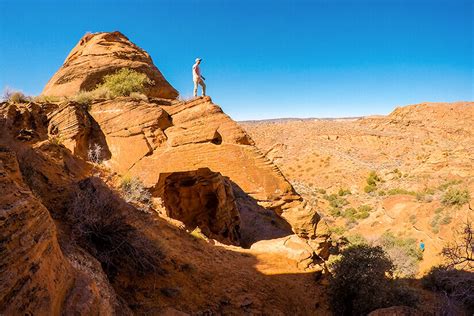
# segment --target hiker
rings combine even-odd
[[[202,58],[196,58],[195,63],[192,68],[194,87],[194,97],[198,96],[197,95],[198,88],[198,84],[201,85],[202,89],[202,96],[206,96],[206,86],[204,82],[205,78],[201,75],[200,67],[199,66],[201,62]]]
[[[424,252],[425,248],[425,245],[422,239],[420,242],[420,245],[419,246],[421,251]]]

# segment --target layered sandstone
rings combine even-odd
[[[273,164],[254,146],[253,142],[246,132],[206,96],[186,102],[175,101],[168,104],[164,103],[159,104],[126,98],[98,102],[91,105],[89,113],[104,133],[107,147],[103,149],[111,153],[110,159],[104,162],[120,174],[128,174],[141,179],[147,187],[151,188],[154,195],[158,196],[156,187],[161,174],[196,170],[202,168],[208,168],[225,176],[262,205],[275,211],[290,223],[295,233],[307,238],[315,238],[316,223],[320,220],[315,209],[303,201],[286,180],[277,167]]]
[[[178,93],[166,80],[158,69],[154,64],[149,54],[128,40],[121,32],[103,33],[86,34],[77,44],[67,57],[61,68],[57,71],[44,88],[42,95],[53,96],[72,96],[81,91],[89,91],[94,89],[97,85],[101,83],[104,76],[113,73],[119,69],[124,68],[132,69],[145,74],[153,81],[153,84],[147,85],[145,94],[151,97],[176,98]]]
[[[24,183],[15,154],[5,147],[0,147],[0,212],[0,265],[1,269],[0,278],[0,314],[39,314],[58,315],[67,293],[72,284],[73,269],[63,255],[58,244],[55,226],[47,210]]]

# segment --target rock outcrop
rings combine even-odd
[[[150,97],[169,98],[176,98],[178,95],[177,91],[169,84],[154,64],[149,54],[128,40],[128,38],[119,32],[115,32],[109,33],[102,33],[86,34],[69,54],[61,68],[57,71],[44,88],[42,95],[53,96],[72,96],[81,91],[87,91],[92,90],[100,83],[105,75],[113,73],[119,69],[124,68],[132,69],[145,74],[153,81],[153,84],[147,86],[145,94]]]
[[[25,315],[39,314],[58,315],[61,309],[61,305],[72,283],[73,269],[63,255],[58,244],[55,226],[47,210],[24,183],[15,154],[5,147],[0,147],[0,254],[0,314],[10,315],[20,313]]]
[[[156,187],[162,174],[196,170],[200,168],[208,168],[227,177],[264,207],[274,210],[290,223],[295,233],[306,238],[316,238],[315,230],[319,217],[315,209],[305,203],[286,180],[277,167],[262,155],[246,132],[206,96],[186,102],[175,101],[171,102],[152,103],[126,98],[98,102],[91,105],[89,113],[104,133],[107,146],[105,150],[110,151],[111,157],[105,162],[116,172],[140,178],[155,196],[159,196]]]

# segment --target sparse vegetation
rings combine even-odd
[[[416,306],[418,299],[415,293],[391,278],[393,274],[394,266],[390,259],[381,247],[373,247],[366,245],[356,245],[349,247],[341,252],[340,259],[331,264],[332,276],[330,280],[328,289],[331,308],[332,308],[335,315],[366,315],[375,309],[397,305]]]
[[[416,192],[407,190],[406,189],[398,188],[391,188],[393,189],[389,189],[387,192],[388,195],[411,195],[416,196]]]
[[[468,190],[462,190],[455,188],[449,188],[443,195],[441,200],[444,205],[453,206],[461,206],[469,202],[470,200],[470,195]]]
[[[444,183],[440,185],[439,185],[438,189],[441,191],[443,191],[452,186],[454,186],[462,183],[462,180],[449,180]]]
[[[104,76],[102,84],[97,88],[104,88],[109,91],[112,97],[123,96],[130,96],[131,93],[143,93],[145,90],[145,86],[153,84],[153,81],[148,78],[146,74],[138,72],[134,70],[126,68],[122,68],[114,73]]]
[[[382,181],[375,171],[371,171],[368,176],[366,180],[367,185],[363,188],[366,193],[370,193],[376,191],[378,183]]]
[[[3,93],[3,100],[6,101],[13,103],[23,103],[27,102],[31,100],[31,98],[25,95],[23,92],[6,88]]]
[[[92,162],[98,164],[102,163],[103,147],[96,143],[94,145],[90,145],[89,147],[88,154],[88,159]]]
[[[61,145],[63,144],[63,140],[61,136],[59,135],[52,135],[48,138],[48,142],[51,144],[56,145]]]
[[[83,106],[89,106],[93,100],[100,99],[109,99],[121,96],[129,96],[135,99],[147,101],[148,97],[144,94],[146,85],[153,84],[153,81],[148,78],[146,74],[138,72],[134,70],[126,68],[122,68],[114,73],[104,76],[103,83],[98,85],[94,90],[88,91],[81,91],[72,99]]]
[[[398,277],[414,277],[418,271],[418,262],[422,260],[423,254],[421,250],[417,246],[416,240],[411,238],[403,238],[395,236],[391,231],[386,231],[375,243],[383,248],[388,254],[394,264],[394,274]]]
[[[151,193],[146,189],[141,181],[137,178],[128,176],[123,176],[120,186],[124,200],[129,203],[133,203],[137,205],[142,211],[148,211],[152,204],[151,197]]]
[[[67,217],[72,229],[72,239],[83,247],[100,262],[104,270],[112,282],[120,271],[133,276],[142,276],[149,273],[161,273],[160,262],[163,256],[159,248],[144,235],[137,230],[127,219],[124,214],[131,211],[120,209],[128,206],[102,184],[98,178],[89,178],[79,183],[79,187],[74,196],[68,210]]]
[[[351,193],[352,192],[348,189],[346,189],[340,188],[338,192],[338,195],[341,196],[350,195]]]

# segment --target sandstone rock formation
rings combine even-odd
[[[73,273],[72,268],[69,263],[64,257],[58,245],[55,226],[46,208],[34,196],[30,190],[23,182],[15,153],[4,147],[0,147],[0,254],[0,314],[10,315],[17,314],[60,314],[61,306],[71,285]]]
[[[128,40],[128,38],[119,32],[108,33],[102,33],[86,34],[69,54],[61,68],[54,75],[47,84],[43,90],[42,95],[53,96],[72,96],[81,91],[87,91],[92,90],[100,83],[105,75],[113,73],[121,68],[129,68],[145,74],[155,83],[146,87],[146,95],[153,97],[174,98],[178,96],[177,92],[166,80],[153,63],[149,54]]]
[[[327,257],[327,231],[324,224],[317,227],[320,218],[313,206],[303,201],[276,166],[262,155],[246,132],[207,97],[182,102],[174,99],[177,93],[161,75],[146,53],[117,32],[86,35],[71,53],[63,66],[47,85],[43,94],[71,96],[81,90],[92,90],[104,75],[123,67],[145,72],[156,84],[148,89],[149,101],[129,97],[95,100],[86,106],[67,100],[56,102],[0,103],[0,222],[2,226],[0,233],[0,314],[36,313],[43,314],[159,314],[174,306],[172,311],[194,314],[308,314],[313,308],[314,298],[324,295],[310,275],[301,274],[300,260],[310,264]],[[165,208],[166,220],[151,208],[140,210],[134,203],[123,198],[119,182],[126,177],[140,179],[156,201],[161,199]],[[283,251],[256,251],[235,246],[243,243],[247,248],[261,240],[289,236],[293,232],[299,234],[285,239]],[[213,243],[194,238],[187,232],[197,226],[208,237],[222,242],[217,248]],[[91,148],[98,148],[97,159],[102,165],[88,163]],[[295,286],[296,296],[288,297],[289,286]],[[242,289],[252,289],[249,294]]]
[[[128,98],[121,98],[110,101],[103,101],[92,104],[89,113],[104,133],[107,146],[106,150],[110,151],[111,157],[106,163],[114,170],[121,174],[128,174],[141,179],[147,187],[152,188],[153,195],[157,196],[156,187],[161,174],[182,171],[190,171],[202,168],[208,168],[227,177],[265,207],[275,211],[289,222],[296,233],[306,238],[316,238],[315,228],[319,219],[315,209],[306,204],[286,180],[279,170],[259,152],[248,135],[217,106],[207,96],[187,102],[174,101],[170,102],[161,101],[157,104]]]

